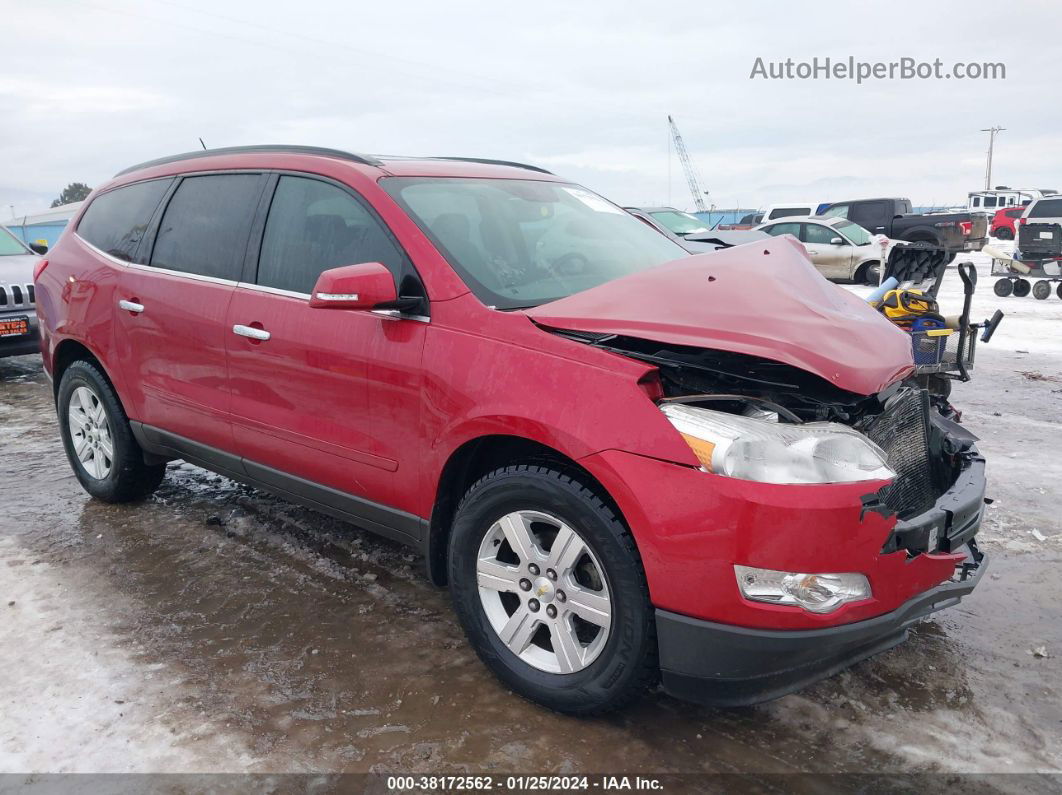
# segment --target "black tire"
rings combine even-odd
[[[1028,296],[1031,290],[1031,284],[1027,279],[1019,278],[1014,282],[1013,293],[1016,297],[1024,297]]]
[[[68,366],[61,379],[57,399],[59,426],[64,447],[74,473],[84,489],[93,497],[111,503],[123,503],[142,499],[156,490],[165,475],[166,464],[145,464],[142,450],[133,436],[128,419],[111,385],[95,365],[87,361],[79,360]],[[104,410],[113,456],[110,460],[109,471],[102,477],[93,476],[79,459],[75,449],[70,420],[70,404],[74,393],[81,387],[87,387]]]
[[[877,286],[880,282],[880,267],[878,261],[869,261],[861,265],[855,276],[854,283],[870,286]]]
[[[658,679],[654,616],[640,559],[629,531],[614,511],[595,492],[577,478],[547,466],[513,465],[492,472],[475,483],[464,496],[456,512],[449,548],[449,581],[454,608],[468,639],[482,661],[507,686],[524,697],[559,712],[578,715],[598,714],[624,707]],[[551,514],[575,529],[601,566],[611,602],[612,625],[599,655],[583,669],[568,674],[551,673],[532,666],[507,647],[491,624],[478,591],[477,566],[481,542],[499,519],[515,511],[535,511]],[[523,596],[518,592],[512,596],[522,603]]]
[[[1014,238],[1014,234],[1010,229],[1003,227],[996,230],[993,234],[993,236],[1000,240],[1011,240]]]
[[[1052,291],[1050,282],[1046,280],[1037,280],[1032,287],[1032,293],[1035,298],[1039,300],[1045,300],[1050,296]]]
[[[1058,298],[1062,299],[1062,282],[1059,282],[1056,288],[1056,294]]]
[[[1008,278],[999,278],[994,284],[993,290],[996,295],[1000,297],[1009,297],[1014,291],[1014,284],[1012,280]]]

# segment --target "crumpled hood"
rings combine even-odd
[[[788,364],[822,377],[839,388],[865,395],[876,393],[910,372],[913,367],[910,337],[856,295],[827,281],[815,270],[797,241],[781,237],[673,261],[525,311],[537,323],[552,328],[615,334],[666,343],[747,354]]]

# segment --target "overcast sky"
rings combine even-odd
[[[983,186],[987,135],[979,129],[999,124],[993,184],[1062,188],[1060,73],[1062,4],[1051,0],[855,3],[695,2],[448,2],[299,0],[0,0],[5,33],[0,74],[0,219],[46,207],[69,181],[99,185],[128,164],[195,148],[258,143],[304,143],[373,153],[496,157],[539,163],[622,203],[692,205],[679,164],[668,158],[667,114],[675,116],[712,204],[751,207],[793,199],[822,201],[879,195],[909,196],[916,204],[965,202],[966,192]],[[814,57],[890,61],[905,55],[920,60],[1003,62],[1006,80],[749,80],[754,61],[808,60]]]

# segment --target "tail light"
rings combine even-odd
[[[964,236],[970,236],[972,229],[972,221],[962,221],[958,223],[960,227]]]
[[[1018,223],[1023,226],[1027,224],[1027,217],[1022,216],[1019,220]]]
[[[33,281],[36,283],[41,275],[48,265],[49,261],[46,259],[42,259],[34,266],[33,277]]]

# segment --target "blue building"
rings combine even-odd
[[[80,208],[83,202],[75,202],[30,215],[18,216],[4,224],[14,235],[26,243],[40,243],[50,247],[55,244],[63,230]]]

